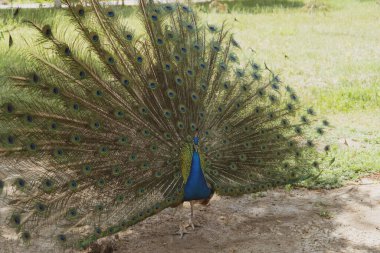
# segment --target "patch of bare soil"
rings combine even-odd
[[[187,228],[188,232],[182,239],[176,233],[180,223],[188,223],[190,211],[190,206],[186,204],[174,214],[175,209],[167,209],[156,215],[115,236],[103,239],[89,249],[80,253],[130,253],[191,253],[211,253],[215,252],[238,253],[298,253],[367,252],[380,253],[380,180],[379,175],[374,175],[368,178],[364,178],[340,189],[313,191],[298,189],[289,192],[279,189],[258,194],[247,195],[237,198],[214,196],[209,206],[195,206],[195,213],[195,229]],[[38,245],[20,249],[15,246],[4,247],[4,243],[0,243],[0,252],[12,253],[25,252],[45,252],[38,249]],[[72,250],[65,250],[66,253],[75,252]],[[56,252],[63,252],[58,248]]]
[[[288,192],[281,190],[275,190],[263,194],[249,195],[236,198],[214,196],[209,207],[195,206],[195,224],[200,225],[194,229],[188,228],[188,233],[181,239],[176,233],[180,221],[188,222],[190,207],[186,205],[174,215],[174,209],[168,209],[155,216],[150,218],[128,230],[119,234],[116,238],[108,238],[92,248],[92,252],[132,252],[136,253],[153,252],[157,253],[170,252],[183,253],[187,252],[198,253],[222,252],[235,253],[287,252],[291,253],[304,252],[312,253],[317,252],[380,252],[380,184],[377,177],[364,179],[342,188],[333,190],[310,191],[305,189],[298,189]]]

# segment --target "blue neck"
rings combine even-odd
[[[184,201],[197,200],[205,199],[209,198],[212,193],[211,189],[208,186],[201,167],[200,157],[198,152],[194,151],[193,153],[190,173],[186,183],[185,188]]]

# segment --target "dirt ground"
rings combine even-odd
[[[209,207],[195,206],[195,223],[201,225],[194,230],[188,228],[188,233],[181,239],[179,235],[175,235],[180,220],[187,222],[189,216],[190,208],[187,204],[173,216],[173,209],[168,209],[155,216],[150,218],[113,238],[101,244],[103,250],[93,248],[92,252],[131,252],[138,253],[153,252],[157,253],[170,252],[183,253],[187,252],[198,253],[222,252],[235,253],[258,253],[287,252],[292,253],[305,252],[309,253],[326,252],[380,252],[380,177],[373,177],[359,180],[339,189],[331,190],[310,191],[305,189],[298,189],[287,192],[283,190],[276,190],[265,193],[234,198],[214,196]],[[105,245],[114,249],[104,250]]]
[[[115,236],[103,239],[89,249],[80,253],[176,253],[265,253],[296,253],[369,252],[380,253],[380,175],[369,178],[364,178],[338,189],[313,191],[298,189],[287,191],[279,189],[257,194],[247,195],[237,198],[214,196],[209,206],[195,206],[195,229],[187,228],[188,232],[182,239],[177,234],[179,222],[188,223],[190,208],[188,204],[174,214],[174,209],[167,209],[155,216],[151,217],[127,230]],[[39,252],[45,252],[33,247],[20,250],[11,246],[6,249],[0,241],[0,253]],[[73,250],[66,250],[65,253],[73,253]]]

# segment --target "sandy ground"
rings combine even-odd
[[[209,206],[195,206],[195,213],[195,230],[188,228],[188,233],[182,239],[177,234],[179,222],[188,223],[190,211],[190,206],[186,204],[174,214],[174,209],[167,209],[157,215],[152,217],[117,235],[104,239],[82,253],[125,253],[188,253],[211,253],[215,252],[238,253],[270,253],[279,252],[283,253],[352,252],[380,252],[380,175],[353,182],[342,188],[333,190],[310,191],[305,189],[296,189],[289,192],[279,189],[258,194],[247,195],[237,198],[214,196]],[[11,246],[6,249],[0,241],[0,252],[12,253],[25,252],[45,252],[33,247],[21,250]],[[66,250],[65,253],[73,253],[73,250]]]
[[[380,178],[373,177],[359,180],[339,189],[332,190],[310,191],[303,189],[292,190],[290,193],[283,190],[276,190],[257,195],[248,195],[236,198],[214,196],[209,207],[197,206],[195,210],[195,223],[201,225],[193,230],[188,227],[188,233],[182,239],[175,234],[180,219],[187,223],[190,208],[187,204],[173,216],[173,210],[168,209],[155,216],[150,218],[113,238],[108,238],[106,243],[101,244],[102,250],[95,246],[89,252],[133,252],[137,253],[152,252],[158,253],[174,252],[178,253],[187,252],[198,253],[223,252],[236,253],[287,252],[291,253],[304,252],[380,252]],[[108,250],[104,250],[107,244]]]

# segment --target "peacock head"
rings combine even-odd
[[[194,143],[194,145],[198,145],[199,143],[199,130],[200,129],[196,128],[193,141]]]

